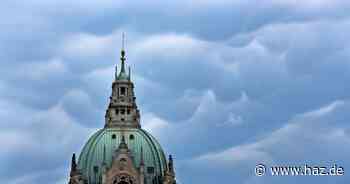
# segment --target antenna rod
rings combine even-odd
[[[125,33],[123,31],[122,36],[122,50],[125,50]]]

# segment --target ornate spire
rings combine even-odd
[[[125,54],[125,37],[123,33],[123,37],[121,53],[121,66],[118,66],[119,70],[115,67],[115,79],[112,84],[112,94],[110,97],[110,102],[107,109],[105,117],[105,127],[128,127],[139,128],[141,127],[140,122],[140,114],[136,104],[136,98],[134,92],[134,85],[131,80],[131,69],[129,65],[128,74],[125,62],[126,61]]]

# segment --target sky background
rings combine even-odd
[[[135,84],[138,105],[141,111],[142,126],[157,138],[167,153],[174,154],[178,184],[238,183],[243,184],[286,184],[293,183],[348,184],[350,180],[350,123],[350,36],[350,0],[248,0],[140,1],[93,0],[79,1],[3,0],[0,7],[0,167],[0,183],[13,184],[58,184],[67,183],[72,152],[79,152],[91,134],[104,125],[104,113],[108,103],[115,66],[119,61],[122,32],[126,32],[127,63],[132,67],[132,79]],[[330,167],[334,163],[345,168],[345,176],[331,177],[310,176],[288,177],[254,176],[254,166],[260,163],[267,165],[309,165]]]

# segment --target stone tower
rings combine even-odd
[[[119,74],[116,66],[114,81],[112,84],[112,93],[110,97],[110,101],[105,116],[105,126],[92,135],[83,148],[79,156],[78,164],[76,161],[75,154],[73,154],[70,175],[69,184],[176,184],[172,155],[167,160],[160,145],[153,136],[141,128],[140,119],[140,113],[136,104],[136,98],[134,92],[134,85],[131,79],[131,72],[129,66],[127,74],[126,69],[126,60],[124,47],[121,52],[121,68]]]

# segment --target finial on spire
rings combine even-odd
[[[121,54],[122,58],[121,59],[122,61],[125,60],[125,34],[123,31],[122,36],[122,43]]]
[[[126,75],[125,70],[125,59],[126,61],[125,54],[125,35],[126,34],[122,33],[122,44],[121,55],[121,59],[120,57],[121,61],[121,70],[119,76]]]
[[[122,50],[125,50],[125,32],[123,32],[122,35]]]

